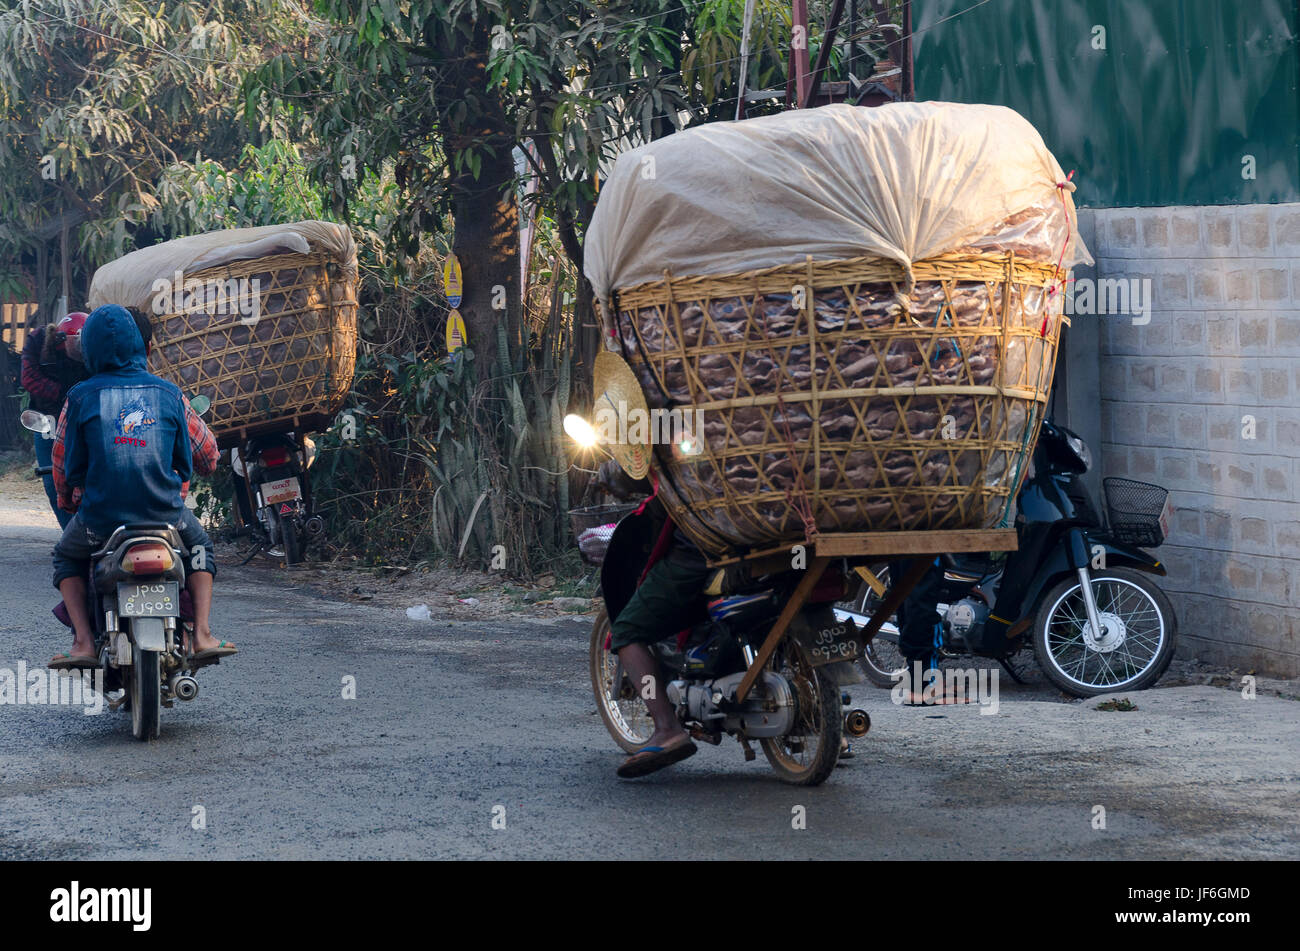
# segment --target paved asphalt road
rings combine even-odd
[[[0,858],[603,858],[1212,858],[1300,857],[1295,807],[1300,757],[1300,704],[1212,687],[1177,687],[1136,694],[1137,712],[1099,712],[1094,702],[1066,703],[1048,688],[1002,689],[999,715],[982,717],[976,707],[934,709],[893,707],[888,692],[861,685],[854,694],[875,720],[856,757],[819,789],[798,789],[778,783],[762,758],[747,764],[731,741],[649,779],[629,784],[613,776],[620,757],[595,714],[586,675],[586,621],[414,622],[397,609],[334,602],[295,584],[294,574],[264,567],[228,570],[218,581],[217,631],[240,642],[239,657],[202,673],[199,699],[163,713],[163,736],[149,745],[132,740],[126,714],[83,715],[76,707],[0,706]],[[49,615],[48,553],[56,534],[43,519],[7,513],[0,563],[0,669],[40,665],[69,640]],[[342,679],[356,677],[357,699],[342,699]],[[791,828],[794,806],[806,808],[806,829]],[[194,806],[203,806],[207,828],[193,829]],[[1105,807],[1106,829],[1094,829],[1094,806]],[[505,829],[491,828],[497,805],[504,806]]]

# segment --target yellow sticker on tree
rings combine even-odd
[[[444,283],[444,292],[451,308],[458,308],[462,300],[463,291],[461,267],[458,260],[454,254],[450,254],[445,262],[443,271]]]
[[[448,315],[446,326],[446,341],[448,353],[453,353],[465,345],[467,338],[467,333],[464,321],[458,310],[452,309]]]

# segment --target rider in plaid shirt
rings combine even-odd
[[[217,441],[175,386],[147,372],[147,358],[152,342],[152,327],[142,314],[111,305],[92,312],[83,329],[83,350],[91,377],[72,389],[60,418],[52,452],[54,475],[60,506],[77,511],[54,550],[54,583],[61,593],[74,630],[73,648],[50,661],[51,668],[97,666],[86,600],[86,579],[91,555],[116,526],[132,521],[167,522],[176,527],[190,556],[185,584],[193,602],[194,626],[187,648],[200,665],[236,652],[233,644],[213,638],[209,626],[215,559],[210,538],[182,501],[192,473],[209,474],[216,468]]]

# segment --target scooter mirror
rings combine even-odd
[[[200,394],[193,397],[189,400],[189,405],[194,412],[201,417],[210,409],[211,401],[207,396]]]
[[[57,425],[56,421],[52,416],[29,409],[23,411],[20,416],[20,424],[26,429],[38,434],[45,435],[53,433]]]

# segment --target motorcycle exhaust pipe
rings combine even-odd
[[[854,738],[859,738],[867,734],[871,725],[870,717],[864,710],[856,708],[846,713],[843,732]]]
[[[313,515],[305,521],[305,528],[311,535],[318,535],[324,531],[324,523],[322,518],[317,515]]]
[[[199,691],[199,686],[196,680],[191,676],[178,674],[171,677],[169,681],[169,686],[173,695],[180,700],[189,701],[194,699]]]

